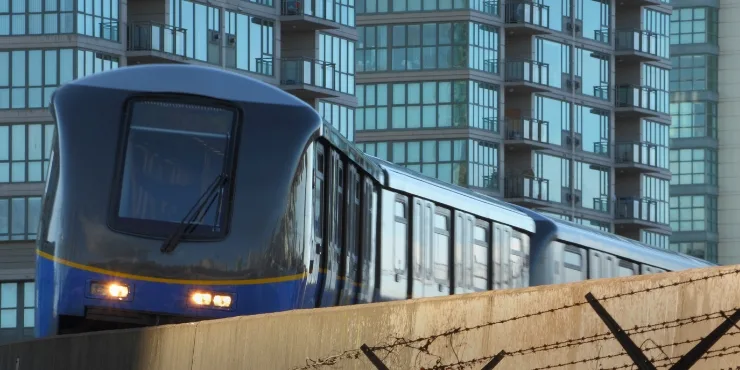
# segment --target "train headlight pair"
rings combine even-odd
[[[234,300],[231,294],[227,293],[219,293],[203,291],[195,291],[190,294],[190,300],[191,305],[198,307],[204,307],[226,309],[230,309]]]
[[[90,293],[94,296],[102,298],[121,300],[128,300],[129,296],[130,296],[132,291],[131,287],[126,284],[115,282],[92,282],[90,286]]]

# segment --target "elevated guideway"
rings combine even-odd
[[[625,278],[593,280],[579,283],[446,297],[336,308],[298,311],[152,328],[67,336],[0,346],[0,370],[208,370],[285,369],[433,369],[636,369],[635,361],[648,362],[643,369],[740,369],[740,312],[740,265]]]

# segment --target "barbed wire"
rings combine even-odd
[[[676,323],[675,320],[659,324],[643,326],[643,328],[649,330],[636,330],[635,328],[628,330],[624,330],[629,334],[634,335],[659,330],[688,325],[714,319],[725,318],[719,313],[700,315],[690,318],[679,319],[688,322],[682,323]],[[628,355],[626,351],[622,351],[617,353],[606,355],[602,355],[550,365],[535,368],[530,370],[545,370],[595,361],[619,357]],[[431,367],[426,367],[425,370],[456,369],[462,369],[472,365],[489,361],[494,355],[490,355],[469,360],[446,364],[436,364]],[[661,345],[653,342],[652,347],[645,347],[643,351],[648,351],[656,349],[663,350],[663,348],[683,345],[701,341],[706,337],[702,337],[685,340],[669,344]],[[506,357],[511,357],[524,354],[532,354],[540,351],[526,352],[532,347],[514,351],[504,351]],[[564,348],[573,347],[589,343],[593,343],[598,341],[592,341],[583,343],[574,343],[567,345],[563,345],[557,348]],[[672,326],[668,326],[656,328],[647,328],[651,326],[663,325],[664,324],[675,324]],[[740,335],[740,331],[726,334],[728,336],[733,336]],[[614,340],[615,338],[609,333],[607,338],[599,340]],[[547,351],[555,348],[549,348],[541,351]],[[702,320],[692,320],[695,318],[702,318]],[[715,316],[710,318],[704,318],[710,315]],[[669,357],[662,360],[668,360]]]
[[[438,339],[462,333],[512,322],[582,306],[587,305],[588,301],[584,300],[549,309],[493,321],[489,321],[478,325],[454,328],[432,335],[410,339],[394,337],[391,342],[382,345],[368,346],[371,351],[382,351],[390,354],[396,347],[406,347],[415,349],[422,352],[428,353],[428,348]],[[671,283],[663,284],[605,296],[597,299],[602,302],[619,298],[627,297],[685,285],[717,278],[722,278],[726,276],[740,274],[740,269],[727,270],[697,278],[690,278],[686,280],[681,280]],[[356,359],[363,353],[360,349],[350,349],[338,354],[317,359],[306,359],[307,365],[293,368],[293,370],[304,370],[326,366],[332,366],[343,360]],[[697,318],[706,315],[698,315]],[[576,340],[582,339],[586,337],[574,339]],[[485,359],[490,360],[490,356]]]

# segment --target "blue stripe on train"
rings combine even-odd
[[[36,283],[37,289],[37,302],[35,334],[38,338],[56,334],[59,315],[83,316],[85,307],[105,307],[165,314],[210,318],[220,318],[283,311],[302,307],[304,303],[298,301],[305,295],[310,296],[314,294],[315,286],[306,284],[306,279],[283,282],[248,285],[221,285],[217,286],[199,285],[187,285],[116,278],[104,274],[87,271],[61,264],[37,255]],[[186,305],[188,294],[192,289],[200,289],[212,291],[236,293],[235,307],[230,311],[191,308]],[[90,298],[85,294],[90,282],[96,280],[121,282],[133,287],[133,299],[129,301],[113,301]]]

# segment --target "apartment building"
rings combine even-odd
[[[534,2],[525,0],[365,0],[356,4],[358,30],[356,140],[366,152],[410,167],[428,175],[536,209],[544,213],[636,239],[658,247],[668,248],[671,232],[669,218],[669,146],[670,110],[669,77],[671,67],[669,35],[671,4],[662,0],[546,0]]]
[[[35,235],[54,125],[48,110],[49,99],[56,88],[69,81],[106,70],[147,63],[189,63],[221,67],[251,76],[281,87],[311,104],[330,122],[349,138],[353,138],[355,97],[354,54],[356,38],[354,0],[218,0],[206,2],[183,0],[0,0],[0,343],[32,337],[34,322],[34,288]]]

